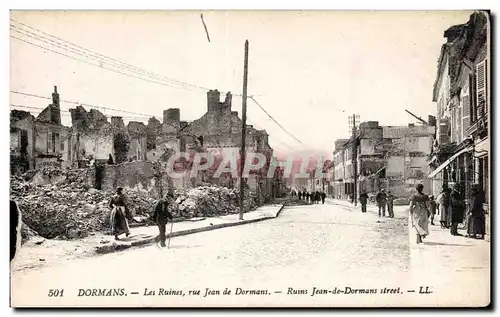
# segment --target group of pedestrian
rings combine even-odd
[[[326,193],[317,191],[316,192],[312,192],[302,191],[304,192],[299,191],[298,194],[298,199],[301,200],[305,200],[306,202],[319,204],[320,200],[324,205],[326,197]]]
[[[478,184],[473,184],[471,187],[471,193],[468,210],[466,210],[465,198],[461,195],[461,191],[458,186],[454,186],[451,188],[444,186],[441,193],[437,196],[437,210],[440,214],[440,224],[441,228],[450,229],[450,233],[455,236],[459,236],[458,229],[458,224],[465,222],[467,225],[467,237],[484,239],[485,231],[485,216],[483,206],[485,202],[484,194]]]
[[[127,238],[130,234],[129,222],[132,221],[132,215],[128,206],[127,200],[123,192],[123,188],[120,186],[117,190],[116,195],[111,198],[109,206],[111,210],[110,218],[112,233],[118,241],[120,235],[125,234]],[[160,245],[165,248],[166,244],[166,225],[170,220],[172,223],[173,217],[169,209],[173,204],[173,195],[170,191],[165,197],[160,199],[154,206],[150,217],[157,223],[159,230],[159,235]]]
[[[431,225],[434,225],[434,221],[436,213],[440,216],[440,225],[442,229],[450,229],[450,234],[454,236],[462,236],[458,231],[458,225],[465,222],[467,225],[467,237],[472,238],[484,239],[485,233],[485,215],[483,207],[484,196],[478,184],[471,185],[471,195],[468,210],[466,210],[465,197],[462,196],[460,187],[456,185],[451,188],[444,186],[441,192],[435,200],[434,195],[428,196],[423,193],[424,186],[420,184],[416,186],[417,194],[412,196],[410,206],[410,214],[412,218],[412,224],[417,233],[417,243],[421,243],[422,241],[429,233],[428,223],[430,218]]]
[[[386,214],[386,210],[388,211],[388,215],[390,218],[394,218],[394,200],[395,198],[389,190],[386,194],[385,189],[381,189],[377,194],[375,199],[377,204],[378,210],[378,217],[383,216],[384,218]],[[364,191],[360,194],[359,199],[362,213],[366,213],[367,208],[367,204],[369,199],[368,193]]]

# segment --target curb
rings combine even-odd
[[[209,231],[217,229],[237,226],[252,223],[273,219],[277,218],[280,213],[284,207],[282,204],[280,208],[275,217],[271,216],[248,220],[244,220],[236,222],[226,223],[203,227],[179,231],[171,233],[166,235],[167,238],[188,235],[196,233]],[[156,242],[158,235],[136,241],[131,242],[119,243],[114,242],[110,244],[106,245],[96,246],[94,251],[98,254],[104,254],[111,253],[117,251],[121,251],[132,247],[141,246],[149,244]]]
[[[279,216],[282,210],[283,210],[285,206],[283,203],[280,208],[276,214],[275,218]]]

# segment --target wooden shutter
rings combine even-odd
[[[488,104],[487,99],[487,59],[477,64],[476,69],[476,88],[477,104],[478,118],[482,117],[487,111]]]

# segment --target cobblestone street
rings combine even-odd
[[[488,283],[488,242],[452,237],[458,241],[451,243],[444,232],[433,227],[428,244],[416,247],[409,236],[406,207],[397,207],[395,219],[377,217],[372,206],[365,215],[349,205],[329,201],[324,205],[317,205],[286,207],[277,219],[180,237],[172,238],[170,249],[161,249],[157,245],[85,259],[81,259],[40,269],[13,273],[13,303],[17,306],[25,304],[35,305],[109,305],[136,306],[245,306],[249,305],[266,306],[376,306],[478,305],[487,305],[489,297],[481,282]],[[125,288],[126,297],[78,297],[79,288]],[[377,289],[377,295],[334,293],[347,287],[354,289]],[[158,295],[159,289],[183,291],[183,295],[142,296],[152,289]],[[245,290],[268,290],[266,295],[235,295],[236,287]],[[204,297],[207,288],[215,290],[231,289],[231,295]],[[64,297],[47,299],[48,289],[64,289]],[[485,297],[481,302],[470,302],[467,298],[478,298],[481,287]],[[313,294],[313,287],[330,291],[325,294]],[[428,287],[432,294],[418,294],[421,287]],[[444,252],[449,260],[443,264],[439,255]],[[395,294],[384,294],[383,288],[394,289]],[[435,278],[447,272],[453,272],[448,278]],[[201,290],[200,295],[189,295],[190,290]],[[431,239],[448,239],[440,244]],[[465,282],[469,285],[468,289],[463,287]],[[298,294],[307,289],[307,294]]]

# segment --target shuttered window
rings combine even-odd
[[[474,83],[475,78],[474,75],[470,74],[469,77],[469,102],[470,122],[471,124],[475,122],[477,119],[477,112],[475,96],[476,96],[475,91],[476,91]]]
[[[481,117],[487,113],[488,104],[487,95],[487,59],[477,64],[476,69],[476,83],[477,103],[477,107],[478,117]]]

